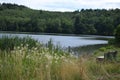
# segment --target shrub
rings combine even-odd
[[[37,41],[29,37],[25,37],[21,38],[16,36],[15,37],[11,36],[13,37],[3,36],[2,37],[1,39],[0,37],[0,49],[3,50],[12,50],[15,48],[13,47],[21,46],[25,46],[26,45],[30,48],[31,48],[37,45],[39,43]]]
[[[111,44],[115,44],[116,43],[114,37],[113,39],[109,39],[108,43]]]
[[[118,25],[115,31],[115,40],[117,44],[120,44],[120,25]]]

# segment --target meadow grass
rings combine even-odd
[[[50,48],[53,46],[50,46],[51,42],[49,45],[50,47],[46,47],[37,45],[33,47],[29,48],[29,44],[25,45],[16,46],[11,50],[9,52],[5,50],[0,50],[0,80],[120,80],[119,73],[120,75],[120,63],[114,62],[110,62],[100,63],[96,62],[96,58],[93,56],[80,56],[79,58],[61,50],[54,48]],[[105,49],[100,49],[102,52],[99,53],[101,54]]]
[[[24,37],[20,38],[22,37],[12,36],[2,36],[0,39],[0,49],[3,50],[8,50],[6,51],[11,50],[15,49],[13,48],[15,47],[23,45],[22,46],[28,45],[29,48],[35,47],[38,43],[39,44],[37,40],[35,40],[30,37]]]

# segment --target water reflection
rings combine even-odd
[[[32,38],[37,40],[43,43],[44,44],[46,44],[51,38],[52,40],[54,45],[60,45],[62,47],[70,47],[68,46],[72,47],[85,46],[90,45],[103,44],[107,44],[108,43],[107,39],[112,37],[106,36],[100,36],[86,35],[75,36],[71,36],[63,35],[65,36],[57,35],[51,35],[37,34],[38,35],[34,34],[20,34],[16,33],[18,34],[10,33],[1,33],[0,36],[5,36],[3,35],[10,36],[16,36],[23,37],[28,36],[32,37]]]

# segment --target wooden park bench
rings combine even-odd
[[[111,51],[103,54],[105,55],[103,56],[98,56],[96,59],[96,61],[100,62],[107,61],[116,61],[117,55],[118,52],[116,51]]]
[[[98,56],[96,59],[97,62],[103,62],[104,60],[104,56]]]

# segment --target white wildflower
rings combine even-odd
[[[48,64],[44,67],[48,68],[50,66]]]
[[[18,49],[20,49],[19,45],[17,48]]]
[[[45,56],[48,60],[52,60],[53,57],[51,55],[47,54],[45,54]]]
[[[35,47],[34,50],[37,50],[37,47]]]

